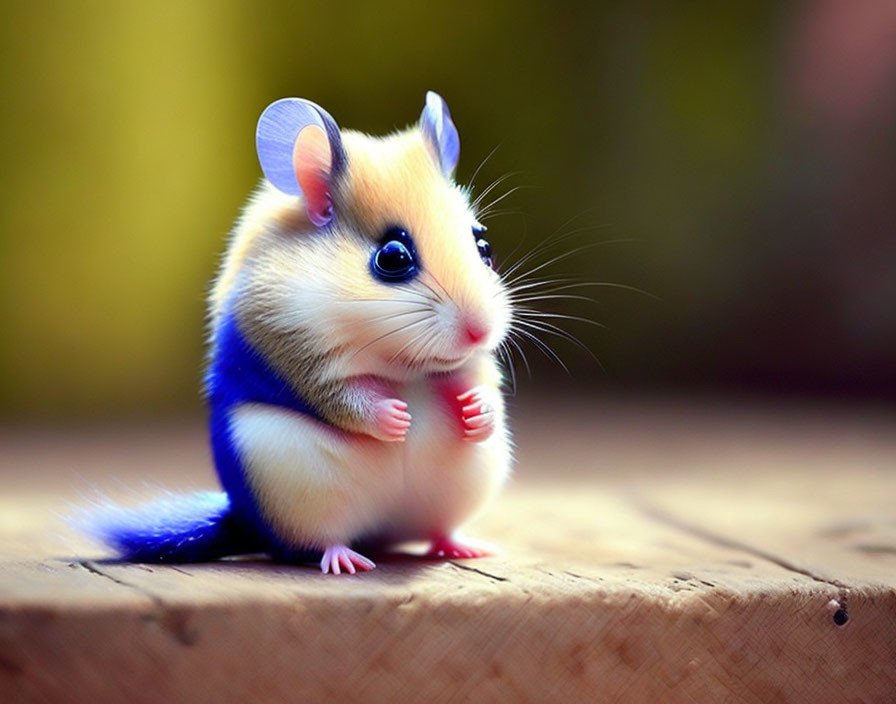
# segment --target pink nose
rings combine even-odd
[[[488,328],[484,325],[478,322],[471,320],[467,320],[464,325],[463,329],[467,340],[470,344],[477,344],[484,340],[488,335]]]

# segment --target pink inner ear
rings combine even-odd
[[[315,226],[325,226],[332,218],[332,202],[329,188],[332,158],[328,139],[325,131],[317,125],[309,125],[300,131],[295,142],[293,152],[293,164],[298,182],[305,200],[308,217]]]

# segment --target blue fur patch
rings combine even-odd
[[[186,495],[168,494],[163,498],[132,508],[108,502],[96,503],[74,517],[73,522],[81,531],[115,548],[121,559],[134,562],[194,562],[210,560],[230,555],[269,551],[276,560],[305,561],[315,557],[317,552],[293,549],[278,538],[265,520],[247,483],[244,468],[233,441],[230,425],[230,414],[235,405],[248,402],[270,404],[318,417],[248,343],[239,330],[232,313],[223,317],[215,333],[213,358],[205,379],[210,409],[210,435],[215,464],[225,492],[202,492]]]
[[[205,378],[210,411],[209,425],[212,450],[217,471],[223,486],[230,497],[234,512],[255,533],[265,538],[275,552],[289,550],[272,530],[247,482],[245,469],[233,440],[230,424],[230,414],[234,407],[243,403],[261,403],[279,406],[320,419],[318,414],[301,398],[248,342],[240,331],[233,313],[228,310],[221,318],[214,334],[212,361]]]
[[[318,418],[318,416],[305,401],[298,396],[280,375],[275,372],[258,351],[253,348],[239,329],[235,317],[231,311],[222,316],[214,335],[213,358],[206,375],[205,384],[210,404],[214,408],[231,408],[235,405],[248,402],[262,403],[280,406]]]
[[[74,520],[85,533],[114,547],[122,559],[134,562],[194,562],[214,559],[227,555],[254,550],[232,523],[229,497],[224,492],[205,492],[183,495],[172,494],[133,508],[121,506],[111,503],[95,505]]]

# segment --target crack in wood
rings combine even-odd
[[[480,569],[460,564],[453,561],[448,561],[448,564],[465,571],[474,572],[498,582],[510,582],[508,578],[495,575]]]
[[[603,578],[599,577],[591,577],[567,570],[561,570],[558,572],[551,571],[542,565],[534,565],[533,568],[543,574],[555,579],[561,579],[566,582],[570,580],[577,582],[583,582],[593,584],[597,584],[602,586]]]
[[[583,581],[596,584],[603,582],[602,578],[598,577],[591,577],[567,570],[563,570],[563,573],[576,580]]]
[[[188,621],[190,613],[181,609],[173,609],[160,597],[148,590],[128,581],[123,580],[107,572],[99,567],[95,561],[89,560],[81,560],[76,563],[89,572],[111,581],[116,584],[131,590],[150,600],[153,609],[144,615],[149,619],[156,622],[168,633],[172,635],[179,643],[188,646],[194,645],[198,639],[198,632],[189,626]]]
[[[90,560],[82,560],[77,563],[86,570],[91,573],[100,576],[117,584],[133,590],[146,597],[156,604],[162,603],[159,598],[134,584],[120,579],[111,574],[100,569],[94,561]]]
[[[750,544],[714,533],[706,529],[683,520],[665,511],[642,500],[633,500],[634,506],[646,516],[666,525],[718,546],[736,550],[767,561],[784,569],[804,576],[817,582],[837,587],[840,591],[840,603],[842,608],[846,609],[846,600],[851,589],[849,585],[835,578],[831,578],[820,575],[785,558]]]
[[[676,571],[669,574],[676,580],[686,582],[696,582],[705,586],[712,588],[716,586],[714,583],[704,580],[689,572],[680,571]]]
[[[853,550],[869,554],[881,555],[890,554],[896,555],[896,546],[875,544],[866,544],[856,544],[852,546]]]

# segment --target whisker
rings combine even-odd
[[[513,248],[506,256],[508,260],[524,245],[525,239],[528,234],[528,222],[523,214],[523,224],[522,233],[517,244]],[[496,268],[500,275],[500,264]]]
[[[522,215],[526,214],[522,210],[516,209],[502,209],[495,211],[490,211],[486,214],[479,216],[483,220],[488,220],[509,215]]]
[[[405,349],[416,343],[420,338],[432,332],[432,328],[425,328],[424,330],[414,336],[403,345],[389,358],[388,363],[391,363],[397,359]],[[433,322],[430,316],[429,323]]]
[[[603,206],[595,205],[584,209],[583,209],[568,219],[555,230],[555,234],[559,234],[565,228],[584,216],[589,213],[597,210]],[[600,225],[599,227],[605,227],[608,225]]]
[[[579,295],[569,294],[549,294],[544,295],[534,294],[530,296],[520,297],[517,298],[510,295],[510,299],[513,304],[535,302],[545,300],[576,300],[599,304],[598,300],[593,298]]]
[[[642,289],[629,285],[612,282],[595,282],[585,281],[561,286],[551,290],[551,292],[573,289],[577,287],[604,287],[615,288],[635,292],[653,299],[662,302],[662,298]]]
[[[411,345],[415,344],[421,337],[423,340],[408,361],[408,366],[413,367],[417,366],[420,360],[424,358],[434,337],[439,333],[438,328],[433,326],[410,341]],[[399,351],[393,358],[397,357],[403,349]]]
[[[505,271],[502,274],[502,278],[507,279],[511,274],[519,269],[538,255],[565,240],[567,238],[559,238],[554,241],[548,240],[540,242],[519,259]]]
[[[571,376],[571,374],[568,368],[549,345],[529,331],[523,328],[517,328],[517,332],[525,336],[529,339],[547,356],[555,361]]]
[[[502,141],[492,149],[484,159],[480,163],[474,171],[468,182],[471,189],[475,180],[481,170],[503,143]]]
[[[356,299],[336,301],[340,304],[350,304],[371,302],[403,304],[410,305],[422,305],[419,300],[395,299],[381,299],[374,298],[370,299]],[[429,298],[415,292],[409,292],[413,293],[423,300],[429,301]]]
[[[526,262],[539,254],[572,238],[576,235],[586,231],[597,230],[606,228],[609,225],[603,224],[580,228],[571,232],[563,233],[562,230],[566,225],[562,226],[551,235],[540,242],[526,255],[516,262],[511,269],[503,274],[507,276]],[[613,243],[626,241],[621,239],[604,241],[606,243]],[[572,222],[574,218],[567,222]]]
[[[564,319],[587,323],[602,328],[606,330],[607,326],[591,319],[579,316],[564,314],[553,312],[544,312],[529,308],[518,308],[514,313],[531,318],[534,317],[541,318],[546,317]]]
[[[523,291],[541,286],[569,283],[581,280],[575,277],[567,276],[563,277],[550,279],[541,279],[533,281],[528,281],[524,283],[507,287],[511,294],[514,294]]]
[[[517,387],[517,383],[516,372],[514,367],[512,355],[506,342],[507,341],[502,340],[498,348],[499,359],[503,361],[504,366],[508,369],[510,375],[511,385],[511,395],[516,395]]]
[[[532,375],[530,364],[522,348],[517,340],[513,338],[514,331],[511,330],[510,334],[507,338],[509,344],[512,344],[519,354],[523,362],[527,372],[527,377],[531,379]]]
[[[412,363],[416,365],[428,356],[431,356],[433,350],[431,349],[441,336],[441,332],[435,325],[431,333],[420,346],[418,353],[412,357]]]
[[[353,353],[353,354],[349,359],[349,361],[355,358],[358,354],[372,345],[390,336],[409,329],[425,322],[429,321],[433,316],[428,315],[423,318],[391,330],[384,334],[367,343]]]
[[[510,178],[514,177],[523,173],[522,170],[505,174],[494,181],[481,193],[480,193],[470,206],[475,211],[477,211],[478,206],[487,195],[499,185]]]
[[[520,185],[515,187],[493,200],[486,206],[481,209],[480,213],[481,217],[488,217],[490,209],[514,193],[520,190],[533,188],[533,186]]]
[[[613,240],[592,243],[578,247],[563,253],[539,265],[523,274],[506,280],[507,285],[512,285],[517,282],[525,280],[526,278],[548,266],[574,255],[593,248],[607,244],[615,243]]]
[[[540,244],[540,246],[532,250],[527,260],[533,256],[569,240],[584,232],[599,230],[608,227],[608,225],[596,225],[584,227],[562,234],[558,233],[557,235],[547,239]],[[615,239],[603,240],[585,245],[587,247],[593,247],[605,245],[640,242],[635,238],[613,238]],[[525,260],[522,260],[514,265],[515,269]],[[504,273],[509,276],[510,271]]]
[[[401,317],[408,315],[422,313],[426,311],[431,311],[431,307],[426,307],[413,310],[409,310],[390,314],[366,319],[366,322],[380,322]]]
[[[447,290],[435,276],[431,271],[427,271],[428,275],[444,293],[447,300],[451,301],[453,300],[451,296]],[[432,292],[433,290],[434,295],[438,295],[435,291],[424,282],[423,282],[421,276],[421,283],[425,284]],[[442,303],[441,299],[439,302]]]
[[[605,372],[603,364],[590,348],[575,336],[563,329],[550,323],[544,322],[536,324],[531,321],[525,321],[517,320],[518,323],[546,333],[555,335],[568,341],[585,351],[598,365]]]

